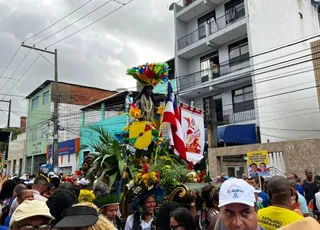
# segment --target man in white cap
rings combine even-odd
[[[95,199],[95,196],[92,191],[88,189],[90,182],[84,178],[82,178],[79,182],[78,180],[78,184],[80,187],[80,194],[78,198],[78,200],[80,203],[84,202],[88,202],[92,203]]]
[[[222,224],[226,230],[233,230],[237,229],[246,230],[263,230],[258,224],[257,212],[258,210],[256,202],[255,192],[254,188],[245,181],[241,179],[229,179],[223,183],[220,189],[219,198],[219,204],[221,219]]]
[[[28,201],[30,200],[26,200],[21,204],[20,204],[14,212],[10,221],[10,229],[33,229],[50,230],[51,228],[50,224],[51,222],[54,218],[50,213],[50,211],[45,202],[34,200]]]

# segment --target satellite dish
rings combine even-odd
[[[172,3],[169,7],[170,12],[171,11],[174,10],[174,7],[176,3]]]

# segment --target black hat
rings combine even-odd
[[[98,222],[98,214],[96,209],[90,207],[84,206],[72,206],[74,207],[70,207],[63,212],[63,219],[54,226],[54,228],[70,228],[85,227],[93,225]]]

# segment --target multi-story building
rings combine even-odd
[[[218,125],[217,140],[223,139],[225,144],[250,144],[260,140],[264,142],[271,141],[279,141],[312,137],[320,137],[320,132],[314,131],[316,123],[320,131],[319,115],[319,105],[320,101],[317,96],[317,80],[311,57],[317,54],[314,35],[320,32],[319,27],[318,7],[315,1],[270,0],[266,1],[248,0],[183,0],[172,4],[169,9],[174,11],[175,41],[175,66],[179,97],[180,101],[187,103],[193,102],[194,106],[215,114]],[[313,114],[307,114],[307,109],[312,110]],[[309,71],[301,72],[309,67]],[[209,109],[208,103],[212,104]]]
[[[25,163],[26,167],[26,173],[36,173],[40,165],[47,163],[47,149],[49,145],[53,143],[53,123],[52,121],[54,92],[53,88],[54,82],[48,79],[25,98],[28,99],[28,114],[26,135],[27,134]],[[70,83],[58,82],[59,102],[59,142],[75,139],[80,137],[80,128],[81,114],[79,110],[82,106],[98,100],[105,97],[112,95],[117,92],[97,88],[73,84]]]

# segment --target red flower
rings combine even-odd
[[[192,170],[194,166],[195,165],[191,162],[189,162],[188,167],[189,170]]]
[[[142,164],[142,172],[144,173],[148,173],[149,171],[149,165],[147,164]]]

